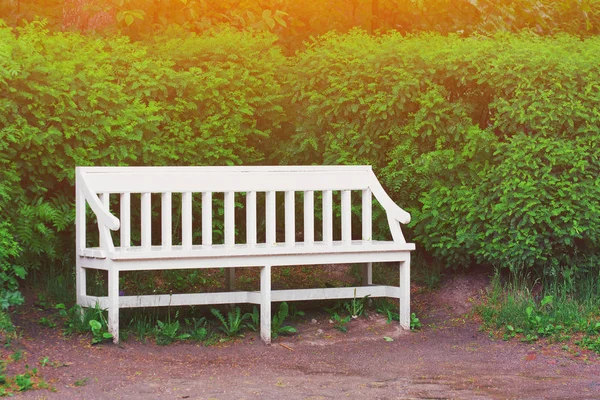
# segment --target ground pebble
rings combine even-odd
[[[317,320],[313,318],[311,321],[311,324],[316,324],[317,322]]]

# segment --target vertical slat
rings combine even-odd
[[[323,241],[326,243],[331,243],[333,240],[333,218],[332,195],[332,190],[323,191]]]
[[[108,193],[99,193],[99,198],[102,203],[105,207],[106,209],[110,209],[109,208],[110,197]],[[99,235],[100,241],[100,247],[102,248],[106,248],[106,241],[101,231]]]
[[[192,192],[182,192],[182,246],[185,248],[191,248],[192,244]]]
[[[314,243],[314,191],[305,191],[304,194],[304,243]]]
[[[372,240],[372,193],[370,189],[366,189],[362,191],[362,240]]]
[[[352,217],[351,210],[351,191],[347,190],[343,190],[341,194],[341,201],[342,223],[342,241],[349,243],[352,239],[351,221]]]
[[[203,192],[202,195],[202,244],[208,246],[212,245],[212,192]]]
[[[130,247],[131,243],[131,193],[122,193],[120,196],[120,220],[121,224],[120,231],[120,245],[122,248],[126,248]]]
[[[285,194],[285,242],[287,246],[292,246],[295,242],[295,191],[286,191]]]
[[[235,196],[235,192],[224,192],[224,239],[225,245],[231,246],[235,244],[235,227],[234,210],[235,204],[234,200]]]
[[[80,254],[86,247],[86,201],[84,195],[81,189],[83,183],[83,179],[78,172],[76,178],[76,184],[77,188],[76,197],[76,247]]]
[[[247,244],[252,246],[257,243],[257,203],[256,201],[257,197],[256,192],[252,191],[253,192],[247,192],[246,197],[246,240]]]
[[[266,193],[266,244],[271,245],[276,243],[276,191],[270,191]]]
[[[171,247],[172,243],[172,195],[169,191],[161,194],[161,204],[162,208],[161,212],[162,222],[161,226],[162,228],[162,246],[167,247]]]
[[[142,193],[141,196],[141,243],[142,247],[147,248],[151,247],[151,193]]]

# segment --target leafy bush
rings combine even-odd
[[[280,99],[284,93],[278,75],[286,61],[270,36],[229,31],[201,37],[177,32],[154,38],[152,43],[131,43],[127,37],[96,38],[72,33],[49,33],[43,21],[12,30],[0,24],[0,132],[0,216],[10,225],[3,225],[3,238],[10,234],[23,251],[13,256],[16,264],[32,268],[47,268],[49,264],[71,266],[74,255],[74,166],[79,165],[225,165],[257,163],[265,159],[270,151],[269,136],[278,129],[285,114]],[[5,258],[0,253],[0,260],[5,266]]]
[[[537,270],[571,279],[580,272],[597,269],[599,208],[593,200],[598,196],[600,93],[596,78],[600,73],[600,38],[581,39],[569,36],[539,37],[529,34],[498,34],[492,37],[425,34],[410,37],[392,33],[374,36],[358,30],[345,34],[330,33],[312,41],[306,50],[285,58],[272,35],[228,30],[198,36],[173,27],[147,40],[134,43],[122,35],[105,38],[69,33],[50,34],[42,21],[11,30],[0,25],[0,178],[0,198],[3,240],[14,241],[23,251],[0,257],[4,270],[15,272],[14,264],[38,269],[50,263],[70,265],[73,255],[73,178],[75,165],[224,165],[270,163],[295,164],[372,164],[394,199],[414,215],[406,235],[439,264],[456,267],[478,264]],[[376,227],[387,225],[386,217],[376,210]]]
[[[582,40],[572,37],[541,38],[529,34],[463,38],[429,34],[407,38],[393,33],[376,37],[355,31],[347,35],[329,34],[317,40],[305,51],[296,55],[299,73],[293,83],[293,103],[297,112],[296,129],[289,145],[278,153],[285,163],[372,164],[397,201],[413,213],[412,238],[440,263],[451,267],[469,266],[476,263],[521,269],[530,268],[557,274],[572,274],[566,270],[597,268],[599,207],[591,200],[597,197],[599,112],[600,91],[596,83],[600,41],[596,38]]]

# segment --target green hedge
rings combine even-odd
[[[146,44],[132,43],[125,37],[97,38],[68,33],[50,34],[41,23],[33,23],[21,29],[0,28],[0,162],[12,179],[6,182],[6,192],[10,191],[6,205],[0,209],[0,219],[10,221],[10,231],[20,244],[23,251],[19,264],[35,268],[52,263],[72,264],[74,232],[74,166],[81,165],[230,165],[263,162],[271,147],[270,134],[279,128],[285,116],[282,106],[284,90],[280,81],[280,72],[287,61],[273,44],[274,37],[227,31],[201,37],[177,32]]]
[[[284,162],[349,163],[369,163],[374,165],[396,199],[413,213],[411,238],[430,255],[447,266],[468,267],[476,263],[517,269],[534,268],[554,273],[568,269],[596,268],[600,223],[598,143],[600,136],[600,39],[581,40],[573,37],[540,38],[533,35],[498,35],[492,38],[478,37],[463,39],[454,36],[426,35],[406,37],[396,34],[375,37],[356,31],[346,35],[328,34],[297,56],[297,72],[292,84],[297,114],[292,144],[279,153]]]
[[[0,190],[3,238],[15,239],[23,252],[17,263],[11,249],[11,265],[37,267],[60,261],[70,266],[73,256],[73,174],[75,165],[220,165],[268,163],[297,164],[372,164],[394,198],[414,215],[408,235],[427,255],[448,266],[467,267],[475,263],[515,268],[534,268],[553,273],[575,268],[594,268],[600,233],[599,170],[600,38],[582,40],[568,36],[542,38],[531,35],[503,35],[466,38],[429,34],[405,37],[398,34],[371,36],[357,30],[345,35],[331,33],[313,41],[306,50],[286,58],[274,43],[274,36],[227,31],[201,36],[174,30],[145,42],[132,43],[125,37],[99,38],[70,33],[50,34],[37,22],[18,30],[0,27],[0,161],[5,175]]]

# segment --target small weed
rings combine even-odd
[[[130,321],[129,328],[135,335],[138,341],[145,343],[147,338],[153,335],[155,329],[154,326],[155,325],[150,318],[144,316],[135,318]]]
[[[23,358],[23,351],[21,350],[17,350],[11,355],[11,359],[15,362],[17,362]]]
[[[580,340],[575,343],[582,347],[593,351],[599,354],[600,354],[600,336],[598,336],[594,338],[589,336],[585,336]]]
[[[411,313],[410,320],[410,330],[417,330],[421,328],[422,326],[421,322],[420,321],[417,317],[415,313]]]
[[[285,334],[295,333],[297,332],[296,328],[289,326],[283,325],[284,321],[288,315],[289,308],[287,302],[282,302],[279,307],[279,311],[273,316],[271,326],[271,334],[272,338],[276,338],[280,335]]]
[[[334,328],[339,331],[344,333],[348,331],[348,325],[351,320],[351,316],[341,317],[338,313],[334,313],[331,317],[332,320],[334,324]]]
[[[187,324],[190,328],[189,338],[196,341],[205,341],[208,337],[207,321],[205,317],[203,317],[198,319],[196,318],[189,319],[185,318],[186,326]]]
[[[387,323],[391,323],[393,321],[399,321],[399,313],[400,312],[396,311],[397,307],[391,304],[388,300],[384,299],[376,299],[375,304],[376,312],[385,315],[387,318]]]
[[[295,320],[299,319],[300,317],[305,316],[305,312],[297,309],[296,305],[293,303],[289,305],[289,315],[290,319]]]
[[[260,315],[257,307],[255,306],[254,305],[252,313],[246,313],[244,316],[251,321],[246,324],[249,329],[255,332],[258,330],[260,322]]]
[[[107,340],[112,339],[113,335],[107,331],[107,327],[104,321],[101,322],[97,320],[90,320],[89,323],[92,334],[92,344],[97,344]]]
[[[26,373],[22,374],[19,374],[14,377],[14,381],[17,386],[19,391],[25,391],[29,390],[33,387],[33,383],[31,379],[31,377],[32,377],[30,373]]]
[[[77,387],[81,387],[86,385],[89,380],[89,378],[84,378],[79,380],[78,380],[73,383],[73,386]]]
[[[224,332],[227,337],[240,336],[241,332],[246,326],[243,321],[248,318],[247,314],[242,315],[239,307],[236,307],[234,311],[229,311],[227,319],[223,316],[219,310],[214,308],[211,309],[211,313],[221,322],[221,326],[219,329]]]
[[[56,327],[56,323],[46,317],[43,317],[38,320],[38,324],[42,326],[45,326],[50,328],[54,328]]]
[[[191,337],[189,333],[177,335],[180,328],[180,324],[178,320],[179,315],[178,311],[175,316],[175,321],[173,322],[170,321],[170,314],[168,322],[163,322],[157,319],[157,328],[155,331],[155,337],[157,345],[167,345],[171,343],[176,340],[185,340]]]
[[[356,299],[356,289],[354,289],[354,298],[348,302],[344,303],[344,307],[349,314],[350,314],[352,318],[356,318],[363,315],[365,311],[365,305],[367,300],[369,296],[368,295],[361,299]]]

